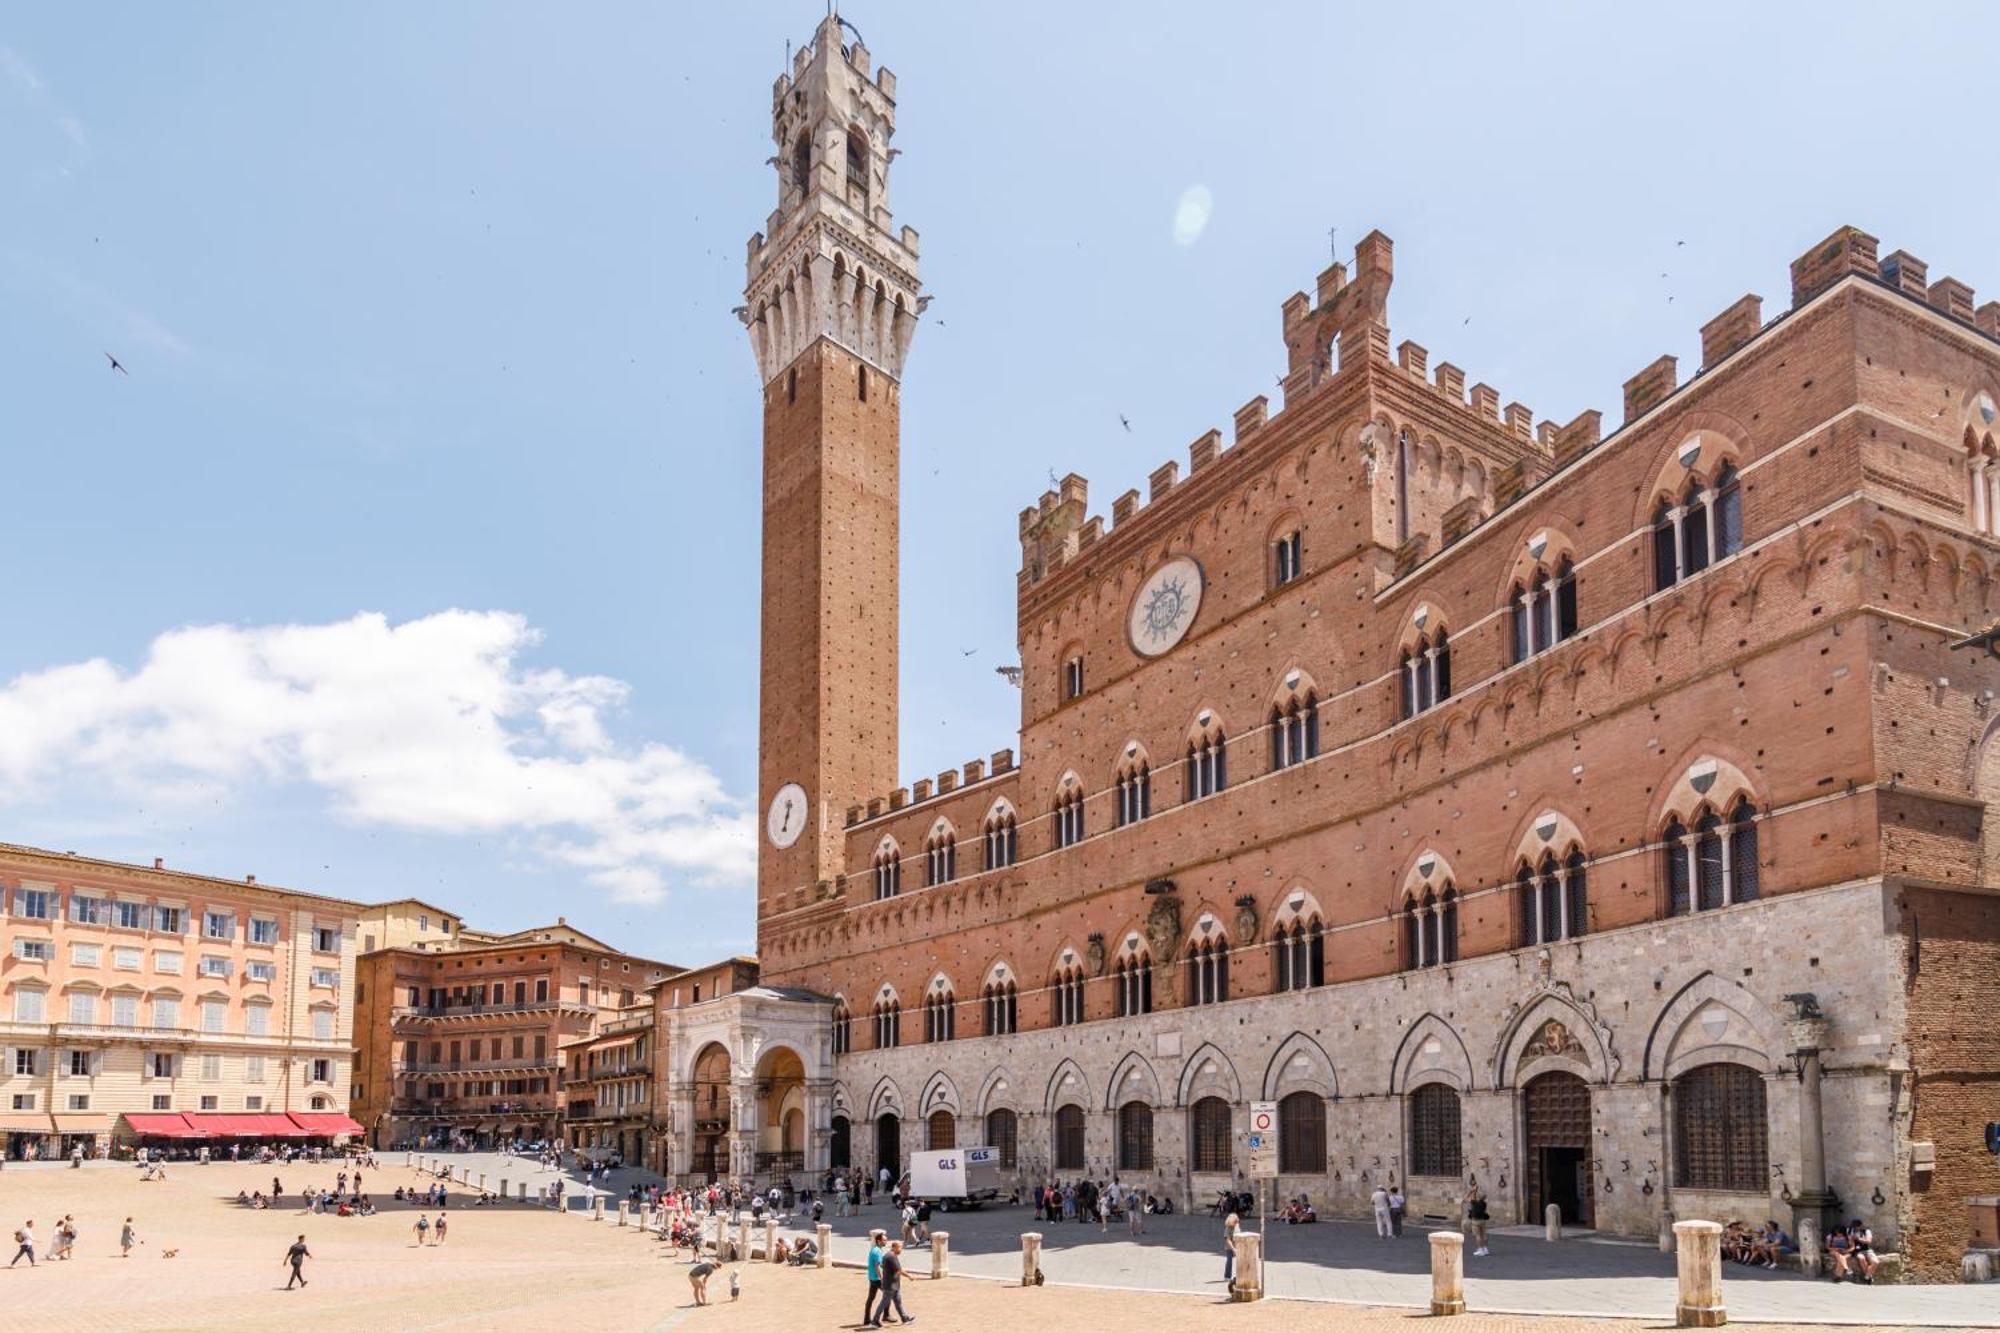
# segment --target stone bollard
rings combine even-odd
[[[830,1267],[830,1246],[832,1229],[830,1224],[822,1222],[816,1226],[816,1267],[824,1269]]]
[[[943,1279],[949,1275],[949,1232],[933,1231],[931,1235],[931,1279]]]
[[[1432,1281],[1431,1314],[1435,1316],[1463,1314],[1466,1309],[1463,1286],[1464,1235],[1458,1232],[1436,1231],[1429,1234]]]
[[[1797,1217],[1797,1234],[1796,1238],[1801,1274],[1809,1278],[1817,1278],[1821,1273],[1825,1261],[1819,1217],[1811,1212],[1806,1212]]]
[[[1562,1240],[1562,1223],[1561,1210],[1559,1204],[1551,1203],[1545,1208],[1545,1239],[1550,1242],[1556,1242]]]
[[[736,1253],[738,1262],[747,1262],[751,1255],[750,1240],[750,1221],[747,1214],[740,1214],[737,1221]]]
[[[764,1251],[765,1259],[769,1262],[776,1262],[776,1246],[779,1224],[775,1216],[766,1219],[764,1243]]]
[[[503,1201],[510,1196],[509,1181],[506,1177],[502,1177],[499,1182],[498,1195]]]
[[[711,1216],[712,1230],[711,1244],[719,1258],[724,1247],[725,1220],[720,1213]]]
[[[605,1218],[606,1208],[606,1197],[601,1195],[596,1195],[591,1198],[591,1212],[592,1220],[601,1222]]]
[[[1963,1255],[1961,1263],[1961,1281],[1965,1283],[1982,1283],[1991,1281],[1994,1275],[1993,1257],[1989,1251],[1975,1250]]]
[[[1675,1225],[1677,1251],[1678,1295],[1676,1322],[1679,1327],[1717,1327],[1728,1323],[1722,1298],[1720,1244],[1722,1226],[1714,1221],[1678,1221]]]
[[[1658,1243],[1659,1252],[1671,1254],[1674,1250],[1674,1214],[1670,1211],[1662,1213],[1659,1226]]]
[[[1043,1238],[1041,1233],[1030,1232],[1022,1234],[1022,1273],[1021,1286],[1027,1287],[1040,1285],[1039,1259]]]
[[[622,1228],[628,1225],[630,1209],[629,1200],[622,1199],[618,1201],[616,1219],[616,1225]]]
[[[477,1178],[477,1187],[482,1193],[486,1192],[487,1176],[486,1172],[479,1172]]]
[[[1233,1301],[1242,1302],[1261,1300],[1264,1296],[1262,1262],[1262,1238],[1261,1234],[1238,1230],[1235,1239],[1235,1275],[1230,1287],[1230,1296]]]
[[[414,1166],[414,1153],[406,1151],[405,1158],[405,1163],[406,1169]]]

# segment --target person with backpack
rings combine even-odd
[[[416,1238],[416,1246],[421,1247],[426,1245],[429,1237],[430,1223],[427,1216],[421,1213],[417,1217],[413,1227],[413,1231]]]
[[[24,1255],[28,1260],[32,1268],[36,1266],[35,1245],[32,1229],[33,1223],[30,1218],[13,1234],[17,1244],[17,1250],[9,1265],[11,1269]]]

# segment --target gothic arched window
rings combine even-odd
[[[1072,964],[1058,970],[1051,982],[1052,1023],[1057,1026],[1068,1026],[1082,1023],[1085,1018],[1084,995],[1085,978],[1081,968]]]
[[[1274,706],[1270,719],[1272,743],[1272,768],[1279,769],[1289,767],[1317,756],[1319,749],[1319,732],[1316,695],[1309,689]]]
[[[983,830],[984,869],[991,870],[1014,865],[1017,853],[1017,831],[1015,815],[1010,808],[999,806],[989,816]]]
[[[1017,989],[1013,981],[988,983],[983,994],[987,1035],[1006,1035],[1018,1031]]]
[[[900,893],[900,850],[893,841],[885,839],[884,843],[879,847],[873,862],[873,876],[874,898],[880,900],[896,896]]]
[[[1441,626],[1436,631],[1419,635],[1413,644],[1404,650],[1399,659],[1399,674],[1403,718],[1412,717],[1448,699],[1451,695],[1450,648],[1446,631]]]
[[[1655,509],[1653,523],[1654,576],[1657,589],[1665,589],[1742,550],[1743,536],[1740,477],[1734,462],[1724,461],[1711,479],[1692,475],[1678,497],[1662,496]]]
[[[801,130],[794,145],[792,164],[792,184],[802,195],[810,189],[811,154],[812,138],[809,130]]]
[[[1142,951],[1122,956],[1114,966],[1115,1000],[1115,1017],[1130,1017],[1152,1012],[1152,969],[1149,955]]]
[[[934,831],[928,842],[926,850],[926,884],[933,886],[951,882],[956,876],[955,851],[955,836],[947,826]]]
[[[1151,815],[1150,769],[1144,757],[1139,756],[1121,765],[1116,781],[1117,807],[1117,825],[1121,827],[1141,821]]]
[[[1321,918],[1315,914],[1308,919],[1295,919],[1288,925],[1280,926],[1274,938],[1274,957],[1277,991],[1301,990],[1322,985],[1324,980],[1324,932]]]
[[[1228,997],[1228,948],[1226,939],[1215,935],[1193,946],[1188,954],[1188,1002],[1196,1006],[1224,1002]]]
[[[1056,823],[1055,832],[1057,847],[1069,847],[1081,841],[1084,836],[1084,795],[1081,785],[1073,780],[1057,795],[1054,813]]]

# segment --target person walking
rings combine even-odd
[[[1111,1192],[1108,1190],[1098,1192],[1096,1203],[1096,1209],[1100,1226],[1100,1234],[1107,1232],[1112,1206]]]
[[[18,1248],[8,1266],[13,1267],[24,1255],[28,1260],[32,1268],[36,1266],[35,1243],[32,1229],[34,1222],[30,1218],[13,1234]]]
[[[1400,1238],[1403,1233],[1403,1223],[1406,1206],[1406,1198],[1392,1180],[1389,1187],[1389,1203],[1392,1237]]]
[[[1471,1253],[1475,1257],[1488,1257],[1487,1238],[1487,1229],[1490,1218],[1486,1197],[1476,1182],[1469,1188],[1465,1200],[1465,1223],[1475,1245]]]
[[[1125,1197],[1125,1204],[1130,1234],[1134,1236],[1143,1235],[1145,1230],[1144,1221],[1145,1210],[1137,1187],[1129,1188]]]
[[[72,1216],[66,1214],[57,1224],[55,1230],[55,1257],[65,1261],[73,1257],[73,1248],[78,1232]]]
[[[446,1241],[448,1223],[446,1215],[441,1211],[435,1223],[434,1239],[434,1245],[442,1246]]]
[[[904,1271],[902,1242],[892,1242],[882,1261],[882,1299],[878,1315],[885,1320],[889,1309],[893,1305],[900,1322],[904,1324],[915,1322],[904,1307],[901,1296],[901,1284]]]
[[[429,1237],[430,1223],[427,1216],[419,1213],[413,1226],[416,1246],[421,1247],[426,1245]]]
[[[881,1324],[876,1308],[877,1301],[882,1293],[882,1261],[886,1251],[884,1244],[887,1235],[880,1229],[869,1232],[870,1246],[867,1257],[866,1272],[868,1287],[861,1327],[880,1328]]]
[[[132,1249],[138,1242],[135,1231],[133,1218],[128,1216],[125,1220],[120,1234],[121,1258],[128,1258]]]
[[[1234,1242],[1241,1225],[1239,1215],[1234,1212],[1227,1214],[1224,1227],[1225,1265],[1223,1281],[1226,1287],[1233,1288],[1234,1266],[1236,1254]]]
[[[295,1241],[288,1249],[281,1263],[289,1263],[291,1270],[290,1278],[284,1289],[291,1290],[295,1284],[301,1287],[309,1284],[303,1275],[303,1263],[310,1255],[304,1235],[300,1234]]]
[[[1385,1239],[1391,1237],[1390,1200],[1389,1190],[1378,1184],[1369,1196],[1375,1223],[1377,1237]]]

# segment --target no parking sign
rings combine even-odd
[[[1274,1179],[1278,1173],[1278,1145],[1277,1104],[1273,1102],[1252,1102],[1250,1108],[1248,1142],[1248,1173],[1252,1179]]]

